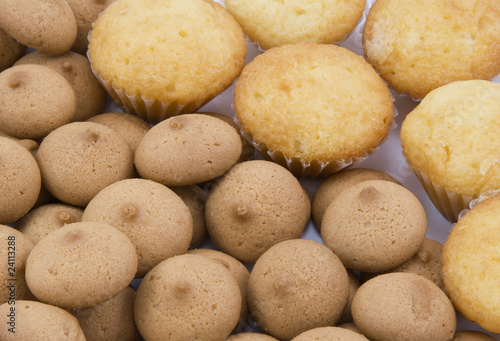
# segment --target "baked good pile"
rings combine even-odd
[[[204,340],[208,341],[269,340],[394,340],[417,341],[500,340],[500,99],[500,86],[494,79],[500,72],[500,4],[497,0],[361,0],[275,1],[153,0],[0,0],[0,263],[0,340]]]

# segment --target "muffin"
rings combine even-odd
[[[22,139],[41,139],[57,128],[72,121],[76,111],[76,95],[70,83],[59,73],[45,66],[29,64],[30,65],[16,65],[0,73],[0,129],[7,134]]]
[[[469,202],[484,192],[500,188],[500,164],[498,160],[498,151],[500,147],[500,138],[498,134],[500,118],[500,84],[481,80],[471,80],[450,83],[430,92],[415,109],[408,114],[402,124],[401,131],[401,145],[410,170],[416,174],[435,206],[449,221],[454,222],[462,210],[466,208]]]
[[[382,341],[402,340],[409,341],[446,341],[451,339],[455,333],[457,321],[455,311],[451,302],[444,292],[432,282],[421,276],[411,273],[393,273],[378,276],[365,283],[357,290],[352,303],[352,312],[355,324],[368,339]]]
[[[324,213],[332,200],[340,194],[343,189],[360,182],[368,180],[382,180],[391,181],[395,183],[400,183],[394,178],[385,172],[373,169],[361,168],[347,168],[349,169],[344,169],[331,175],[321,182],[314,194],[312,202],[312,216],[315,226],[319,231],[321,228],[321,223]]]
[[[24,216],[16,223],[15,227],[27,237],[35,244],[51,232],[69,224],[81,221],[83,210],[82,208],[77,207],[60,203],[52,203],[50,204],[42,205],[32,210]]]
[[[40,168],[44,185],[47,190],[57,198],[65,203],[76,206],[86,206],[90,201],[100,190],[117,181],[134,177],[133,153],[126,141],[114,130],[98,123],[88,122],[74,122],[65,125],[51,132],[41,143],[36,157]]]
[[[361,57],[342,47],[312,43],[299,43],[286,45],[268,50],[246,65],[236,83],[234,94],[234,105],[237,119],[245,135],[264,156],[288,168],[297,176],[326,176],[347,166],[359,163],[376,150],[378,146],[388,135],[393,119],[393,101],[388,88],[372,67]]]
[[[363,45],[366,58],[389,84],[399,93],[407,93],[414,98],[420,99],[434,89],[454,81],[477,79],[489,80],[500,72],[500,37],[497,33],[500,29],[500,3],[495,0],[476,1],[406,0],[377,0],[369,11],[363,31]]]
[[[244,263],[253,263],[270,247],[284,240],[300,238],[302,233],[310,218],[310,203],[309,198],[296,178],[286,169],[272,162],[260,160],[254,160],[237,164],[218,181],[209,193],[205,208],[205,214],[207,229],[212,241],[218,249],[238,259]]]
[[[321,231],[321,236],[324,244],[332,250],[342,261],[346,267],[355,270],[367,272],[381,272],[389,270],[407,261],[417,253],[425,239],[427,228],[427,220],[425,211],[417,197],[403,186],[384,180],[372,180],[361,182],[344,190],[331,203],[324,214]]]
[[[125,179],[114,183],[101,190],[89,203],[83,212],[82,221],[107,223],[124,233],[132,242],[135,246],[138,258],[138,266],[135,278],[142,278],[151,269],[166,258],[186,253],[191,242],[193,227],[192,217],[188,208],[181,198],[166,186],[146,179]]]
[[[271,335],[281,340],[290,340],[303,332],[314,328],[334,325],[339,321],[348,303],[349,291],[349,280],[344,266],[336,255],[325,246],[315,241],[302,239],[284,241],[275,245],[265,252],[257,261],[250,275],[248,286],[248,303],[252,316],[259,326]]]
[[[368,339],[362,335],[350,330],[343,328],[329,326],[327,327],[322,327],[316,328],[306,331],[296,337],[291,341],[315,341],[319,340],[340,341],[367,341]]]
[[[105,302],[119,293],[129,285],[137,270],[137,256],[134,246],[125,234],[106,223],[78,222],[63,227],[51,233],[37,243],[29,255],[26,264],[26,281],[30,290],[40,301],[67,309],[78,309],[87,308]]]
[[[456,222],[444,244],[442,260],[443,264],[443,279],[445,289],[456,309],[466,318],[477,323],[486,330],[500,334],[500,301],[498,293],[498,283],[500,283],[500,264],[498,260],[498,247],[500,240],[499,220],[500,216],[500,196],[496,195],[477,204]]]
[[[134,308],[135,321],[142,337],[147,341],[165,340],[166,334],[171,341],[197,340],[216,341],[225,340],[237,324],[241,309],[241,296],[239,287],[236,281],[229,272],[220,264],[200,255],[187,254],[170,258],[162,262],[149,272],[139,285],[136,296]]]
[[[166,119],[155,126],[144,135],[136,150],[134,161],[137,170],[142,177],[156,181],[168,186],[186,186],[211,180],[222,175],[238,162],[242,149],[240,137],[233,127],[219,119],[207,115],[195,114],[186,114]]]
[[[76,110],[72,121],[83,121],[102,112],[106,102],[107,94],[93,73],[88,58],[71,51],[59,56],[49,56],[42,54],[37,51],[34,51],[25,55],[17,61],[14,65],[31,64],[36,64],[48,67],[58,72],[65,77],[67,81],[71,84],[76,96]]]
[[[85,341],[86,339],[82,330],[76,318],[63,309],[50,305],[39,302],[26,300],[18,300],[14,308],[7,303],[0,305],[0,314],[9,322],[1,324],[0,331],[0,338],[5,341],[26,340],[57,340],[80,341]],[[9,314],[15,315],[10,317]]]
[[[0,158],[2,166],[0,170],[0,224],[6,224],[14,222],[24,216],[33,206],[36,202],[40,192],[41,184],[41,176],[39,167],[33,155],[20,144],[14,140],[4,137],[0,137]]]
[[[193,112],[219,94],[229,86],[239,74],[245,62],[246,44],[244,33],[239,25],[223,6],[211,0],[141,0],[122,0],[109,5],[101,14],[95,23],[91,32],[88,55],[94,71],[114,100],[126,111],[134,113],[152,123],[157,123],[166,118],[177,114]]]
[[[26,50],[26,46],[23,45],[10,36],[4,31],[0,27],[0,72],[12,66],[17,60],[23,56]]]
[[[312,2],[296,1],[275,1],[271,2],[266,0],[252,1],[225,0],[224,4],[228,10],[235,18],[251,41],[255,42],[259,47],[266,50],[270,48],[292,43],[307,42],[313,42],[325,44],[330,44],[342,41],[356,26],[362,15],[365,8],[366,0],[343,1],[333,0],[325,0]]]
[[[22,44],[35,49],[44,54],[51,55],[58,55],[63,54],[69,50],[75,42],[77,33],[77,26],[75,17],[68,3],[64,0],[53,0],[49,2],[42,0],[18,0],[14,1],[6,0],[1,0],[0,3],[0,28]]]

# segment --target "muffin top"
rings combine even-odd
[[[94,24],[90,35],[89,54],[93,69],[105,80],[111,81],[113,87],[123,89],[130,97],[139,94],[146,99],[156,99],[162,102],[176,102],[182,105],[192,101],[204,101],[233,82],[243,66],[246,52],[246,43],[243,32],[235,20],[221,5],[210,0],[123,0],[112,3],[104,10]]]
[[[500,150],[500,137],[498,133],[500,126],[500,84],[488,81],[478,80],[469,80],[450,83],[431,92],[423,99],[417,107],[406,116],[401,128],[401,142],[404,155],[411,165],[427,177],[433,184],[442,186],[449,192],[457,193],[465,196],[474,197],[487,190],[496,189],[500,186],[500,166],[498,150]]]
[[[443,264],[443,279],[445,289],[456,308],[468,319],[477,323],[485,329],[493,332],[500,333],[500,296],[497,289],[500,281],[500,263],[498,259],[498,245],[500,245],[500,231],[499,227],[500,215],[500,196],[496,195],[476,205],[457,221],[444,244],[442,260]]]
[[[333,45],[323,45],[312,43],[299,43],[286,45],[268,50],[246,65],[236,84],[234,95],[234,103],[237,117],[243,130],[248,134],[260,150],[282,153],[286,159],[301,159],[306,164],[316,161],[325,164],[332,162],[340,162],[349,163],[353,158],[366,156],[368,152],[376,148],[389,133],[393,117],[393,101],[386,85],[373,69],[363,58],[344,48]]]
[[[343,40],[355,27],[365,8],[366,0],[341,1],[337,0],[325,0],[310,2],[305,2],[300,0],[284,1],[269,1],[265,0],[251,1],[225,0],[225,5],[228,10],[236,19],[250,39],[258,44],[259,48],[266,49],[290,43],[310,41],[320,43],[329,44]]]
[[[366,57],[385,80],[400,93],[408,93],[415,98],[422,98],[430,91],[453,81],[472,79],[491,79],[500,72],[500,37],[497,33],[500,29],[500,3],[495,0],[476,1],[406,0],[376,0],[368,14],[363,33],[363,44]]]

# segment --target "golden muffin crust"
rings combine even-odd
[[[415,98],[422,98],[430,91],[453,81],[472,79],[491,79],[500,72],[500,37],[497,33],[500,29],[500,3],[495,0],[480,1],[476,0],[465,1],[453,0],[448,1],[434,0],[376,0],[368,14],[363,33],[363,44],[366,58],[387,82],[400,93],[408,93]]]
[[[357,158],[363,159],[371,152],[387,137],[393,118],[393,101],[386,85],[373,69],[363,58],[344,48],[333,45],[323,45],[312,43],[299,43],[286,45],[268,50],[246,65],[236,83],[234,103],[237,117],[243,130],[265,156],[270,157],[288,167],[297,175],[315,176],[320,173],[325,176],[350,164]]]
[[[331,44],[343,40],[355,27],[365,8],[366,0],[353,0],[349,1],[335,0],[326,0],[305,2],[300,0],[284,1],[276,1],[260,0],[254,1],[226,0],[224,3],[226,7],[239,23],[251,41],[256,42],[260,48],[267,49],[285,44],[309,41],[318,43]]]
[[[500,334],[500,296],[498,292],[498,283],[500,283],[500,267],[498,247],[500,243],[500,197],[496,195],[476,205],[462,217],[457,222],[453,227],[444,245],[443,252],[443,279],[445,289],[457,310],[461,312],[466,318],[477,323],[486,330]]]

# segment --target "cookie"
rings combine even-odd
[[[80,222],[84,209],[77,207],[60,203],[52,203],[37,207],[24,216],[14,226],[34,243],[37,243],[51,232],[71,223]]]
[[[133,243],[137,251],[138,263],[136,278],[142,278],[151,269],[166,258],[186,253],[191,242],[193,228],[192,218],[188,208],[178,195],[164,185],[146,179],[125,179],[114,183],[101,190],[89,203],[83,212],[82,221],[106,223],[113,226],[125,234]]]
[[[234,334],[229,337],[226,341],[276,341],[279,340],[275,338],[266,334],[258,333],[240,333],[238,334]]]
[[[290,340],[303,332],[313,328],[334,325],[339,321],[348,303],[349,291],[349,280],[344,266],[336,255],[323,245],[315,241],[302,239],[284,241],[275,245],[265,252],[257,261],[250,275],[248,286],[248,303],[252,317],[262,329],[271,335],[281,340]]]
[[[1,324],[0,331],[0,338],[5,341],[16,340],[57,340],[80,341],[85,341],[86,339],[82,330],[76,318],[63,309],[50,305],[39,302],[26,300],[20,300],[13,306],[7,303],[0,305],[0,314],[9,322]]]
[[[329,205],[323,217],[321,228],[321,236],[324,244],[337,254],[347,268],[367,272],[381,272],[389,270],[407,261],[418,252],[425,238],[427,229],[427,220],[425,211],[417,197],[403,186],[384,180],[369,180],[353,185],[341,192]]]
[[[139,340],[140,336],[136,327],[133,313],[134,301],[136,292],[134,288],[128,286],[118,294],[105,302],[89,308],[70,311],[77,319],[85,335],[87,341],[98,341],[102,340],[111,341],[135,341]]]
[[[432,282],[421,276],[411,273],[393,273],[378,276],[365,283],[357,290],[352,303],[352,311],[354,322],[364,335],[371,340],[414,340],[427,341],[450,340],[454,335],[456,328],[456,318],[455,311],[451,302],[444,292]]]
[[[223,174],[239,160],[242,150],[240,137],[233,127],[219,119],[207,115],[193,114],[187,114],[169,118],[158,124],[145,134],[138,147],[135,154],[135,166],[141,176],[164,184],[168,186],[182,186],[194,184],[211,180]]]
[[[283,240],[299,238],[309,220],[310,214],[310,203],[309,198],[296,178],[286,169],[270,161],[254,160],[237,164],[217,182],[209,193],[205,208],[205,215],[208,232],[213,242],[219,250],[227,253],[245,263],[254,263],[267,249]]]
[[[83,56],[73,52],[68,52],[62,55],[56,56],[49,56],[42,54],[35,50],[34,52],[27,54],[18,60],[14,65],[29,64],[36,64],[48,67],[58,72],[65,77],[67,81],[71,84],[76,95],[76,109],[73,121],[83,121],[102,112],[106,102],[107,94],[93,73],[91,69],[89,60]]]
[[[117,112],[112,113],[105,113],[89,118],[87,121],[105,125],[117,131],[126,141],[134,153],[143,137],[151,128],[147,122],[136,116],[129,114]]]
[[[147,274],[138,287],[135,301],[134,314],[137,326],[144,339],[149,341],[164,340],[167,334],[172,341],[196,340],[217,341],[226,339],[237,324],[241,309],[241,296],[239,287],[236,281],[228,271],[223,266],[204,256],[187,254],[170,258],[162,262]]]
[[[328,326],[330,327],[324,327],[316,328],[306,331],[295,337],[292,341],[315,341],[320,340],[343,341],[367,341],[368,339],[364,336],[353,331],[344,328],[334,327]]]
[[[77,26],[74,14],[66,1],[62,0],[54,0],[49,2],[42,0],[19,0],[15,1],[3,0],[0,3],[2,10],[0,13],[0,28],[22,44],[35,49],[42,53],[50,55],[58,55],[63,54],[71,48],[75,41],[77,33]]]
[[[125,234],[105,223],[83,222],[77,222],[63,227],[51,233],[37,243],[28,257],[26,265],[26,281],[33,294],[41,301],[67,309],[76,309],[87,308],[104,302],[116,295],[129,285],[137,270],[137,256],[134,246]]]
[[[44,185],[48,191],[61,201],[74,206],[85,206],[100,190],[117,181],[133,177],[134,171],[132,151],[124,139],[114,130],[98,123],[88,122],[74,122],[56,129],[45,138],[40,145],[36,158],[40,167]]]
[[[32,154],[17,142],[11,139],[4,137],[0,137],[0,158],[2,166],[0,170],[0,224],[5,224],[13,222],[19,219],[27,213],[33,206],[37,200],[41,186],[41,176],[39,167]]]
[[[57,128],[72,121],[76,110],[76,96],[74,90],[65,78],[50,68],[38,65],[16,65],[0,73],[0,129],[9,135],[22,139],[38,139],[44,137]]]
[[[17,60],[23,56],[26,51],[26,47],[14,39],[10,36],[4,31],[0,27],[0,72],[12,66]]]
[[[352,322],[352,318],[351,309],[352,300],[356,291],[360,286],[361,285],[360,280],[360,279],[357,273],[350,269],[346,269],[347,271],[349,282],[349,296],[348,303],[340,320],[339,323],[345,323]]]
[[[322,219],[325,211],[333,199],[339,195],[342,190],[361,181],[372,180],[384,180],[399,183],[395,178],[385,172],[373,169],[363,168],[348,168],[335,173],[322,181],[315,192],[312,202],[312,216],[315,226],[320,230]]]

